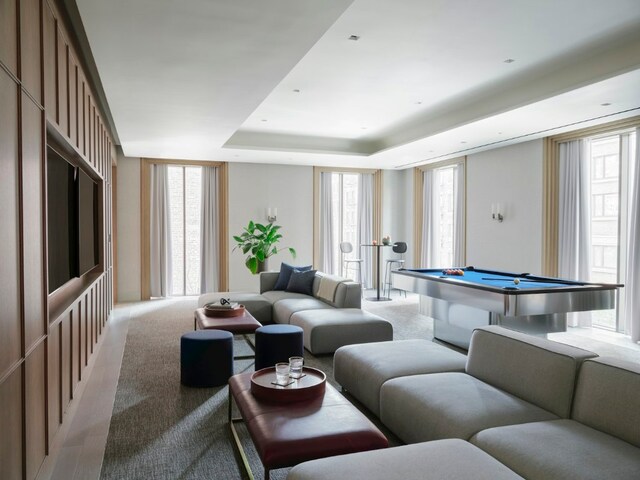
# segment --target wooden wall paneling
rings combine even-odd
[[[24,411],[23,409],[22,366],[15,369],[0,385],[0,432],[2,432],[2,441],[0,441],[0,477],[4,480],[22,480],[23,476],[23,427],[22,429]]]
[[[80,332],[80,302],[77,302],[72,309],[70,345],[71,361],[71,398],[74,398],[74,392],[80,380],[80,344],[79,340]]]
[[[57,85],[57,27],[54,15],[47,1],[43,1],[43,39],[44,57],[43,61],[44,95],[44,105],[48,120],[53,123],[57,123],[58,86]]]
[[[57,432],[62,421],[61,394],[61,379],[60,344],[61,338],[60,334],[61,324],[59,321],[51,326],[47,340],[47,349],[48,397],[47,406],[48,408],[49,440],[50,445]]]
[[[47,453],[47,447],[46,402],[47,398],[46,391],[46,376],[45,347],[46,343],[42,341],[25,359],[25,432],[26,480],[34,480]]]
[[[22,356],[21,314],[19,285],[20,279],[19,234],[20,230],[19,217],[19,174],[18,104],[19,86],[4,70],[0,70],[0,140],[0,178],[2,182],[0,195],[0,259],[0,379]]]
[[[68,311],[63,317],[60,323],[61,327],[60,333],[61,337],[60,345],[61,371],[61,396],[63,417],[66,411],[71,398],[71,331],[72,311]]]
[[[68,57],[68,62],[69,68],[68,72],[69,86],[69,137],[72,145],[77,146],[78,144],[78,123],[77,119],[78,115],[77,108],[78,93],[77,88],[77,61],[69,48]]]
[[[89,113],[90,111],[90,95],[88,83],[87,84],[85,80],[84,101],[84,124],[85,128],[84,135],[85,143],[84,152],[84,157],[90,164],[90,133],[89,135],[91,122]]]
[[[0,0],[0,60],[17,78],[18,74],[17,64],[18,60],[18,17],[17,0]]]
[[[23,283],[24,295],[23,302],[25,351],[29,350],[34,343],[47,332],[47,324],[44,307],[46,284],[44,275],[43,232],[43,111],[33,103],[29,97],[23,94],[21,104],[22,132],[21,157],[23,231]]]
[[[69,108],[68,103],[68,92],[69,88],[68,77],[68,46],[63,34],[60,29],[60,23],[58,23],[57,36],[57,62],[58,84],[58,108],[57,123],[61,131],[65,136],[69,136],[68,113]]]
[[[92,108],[91,112],[92,120],[92,125],[91,136],[92,142],[91,159],[91,163],[97,171],[98,170],[97,153],[97,120],[96,109],[95,104],[92,97]]]
[[[89,349],[88,343],[89,341],[90,324],[89,323],[89,296],[87,292],[83,297],[82,304],[82,312],[81,335],[82,371],[84,371],[84,368],[88,365]]]
[[[41,4],[40,0],[20,0],[20,66],[20,75],[23,86],[36,101],[42,104],[41,58]]]
[[[92,287],[90,291],[90,316],[89,320],[90,324],[90,352],[92,355],[94,351],[94,347],[96,336],[97,338],[96,331],[96,325],[95,304],[96,306],[95,297],[95,288]]]
[[[78,145],[80,152],[84,155],[86,155],[86,115],[85,116],[86,110],[86,80],[79,68],[78,93]]]

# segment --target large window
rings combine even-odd
[[[170,206],[172,285],[171,295],[195,295],[200,293],[200,238],[201,192],[202,194],[201,182],[202,168],[195,166],[183,166],[169,165],[168,171]]]
[[[633,155],[635,142],[635,133],[626,132],[618,134],[598,137],[590,139],[589,169],[590,177],[589,187],[590,191],[590,280],[594,282],[613,283],[623,282],[626,253],[626,231],[629,196],[628,174]],[[592,325],[615,330],[620,329],[618,309],[592,312]],[[621,304],[622,298],[618,298],[618,304]],[[623,291],[618,295],[624,295]]]
[[[436,257],[438,262],[437,265],[444,267],[449,266],[454,266],[454,205],[455,201],[454,196],[454,180],[455,166],[450,166],[439,168],[434,171],[437,202],[438,206],[436,210],[438,213],[436,220],[437,235],[436,233],[437,251]]]
[[[333,259],[333,271],[339,273],[339,275],[346,275],[344,268],[344,260],[348,258],[356,258],[359,252],[358,237],[358,201],[359,175],[355,173],[332,173],[332,194],[333,226],[332,230],[334,238],[333,241],[334,245],[338,245],[342,242],[349,242],[353,245],[354,249],[351,253],[345,254],[335,255]]]

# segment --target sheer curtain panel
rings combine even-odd
[[[201,293],[212,292],[218,291],[219,267],[219,227],[218,204],[219,187],[218,180],[218,167],[206,166],[202,168],[202,179],[200,244],[201,276],[200,287]]]
[[[150,192],[151,196],[150,201],[150,296],[155,297],[168,297],[171,293],[171,280],[172,276],[171,257],[171,234],[169,217],[170,213],[168,175],[168,166],[163,164],[151,164]]]
[[[328,274],[335,274],[333,268],[335,251],[333,225],[332,190],[332,176],[331,172],[322,172],[320,176],[320,266],[322,271]]]
[[[371,244],[373,240],[373,221],[374,175],[369,173],[359,173],[358,206],[358,245],[354,246],[359,253],[358,258],[363,259],[362,272],[363,280],[362,278],[363,288],[373,288],[372,276],[373,268],[373,248],[363,248],[359,245],[366,244]]]
[[[636,128],[635,158],[631,157],[631,182],[630,194],[631,200],[629,212],[628,237],[627,270],[625,281],[626,300],[625,305],[625,332],[631,336],[632,341],[640,342],[640,128]]]
[[[574,141],[559,143],[559,149],[558,248],[558,277],[574,280],[589,281],[590,273],[590,237],[589,176],[587,150],[588,146],[586,140],[582,139]],[[591,327],[591,315],[587,312],[568,314],[569,326]]]

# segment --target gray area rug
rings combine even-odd
[[[228,387],[201,389],[183,387],[180,383],[180,336],[193,329],[193,312],[197,305],[194,298],[153,300],[131,307],[131,317],[101,474],[101,479],[219,479],[230,480],[244,478],[238,457],[233,446],[227,421]],[[430,319],[418,313],[417,296],[381,303],[363,302],[363,308],[385,318],[394,324],[394,339],[432,338],[432,323]],[[250,439],[244,428],[240,425],[241,438],[255,477],[259,479],[263,478],[263,469]],[[315,357],[305,351],[305,364],[324,370],[333,386],[333,355]],[[254,370],[252,361],[235,362],[235,373]],[[289,469],[281,469],[271,472],[271,478],[277,480],[284,479]],[[236,354],[251,352],[244,342],[235,341]],[[393,445],[399,443],[389,432],[383,429]]]

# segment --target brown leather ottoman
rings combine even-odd
[[[250,390],[252,372],[232,376],[229,380],[229,423],[249,477],[253,478],[233,424],[234,421],[244,421],[265,469],[265,479],[269,479],[269,470],[292,466],[305,461],[332,456],[387,447],[389,443],[381,431],[334,388],[327,382],[324,396],[308,401],[281,404],[263,401],[254,397]],[[232,419],[232,410],[233,400],[237,405],[242,418]]]
[[[205,315],[204,308],[197,308],[194,313],[194,330],[201,329],[201,330],[210,329],[222,330],[230,332],[234,335],[242,335],[247,343],[255,353],[255,346],[246,335],[254,333],[256,329],[262,326],[246,309],[243,315],[232,317],[213,317]],[[241,356],[235,356],[234,359],[245,359],[254,358],[254,355],[245,355]]]

